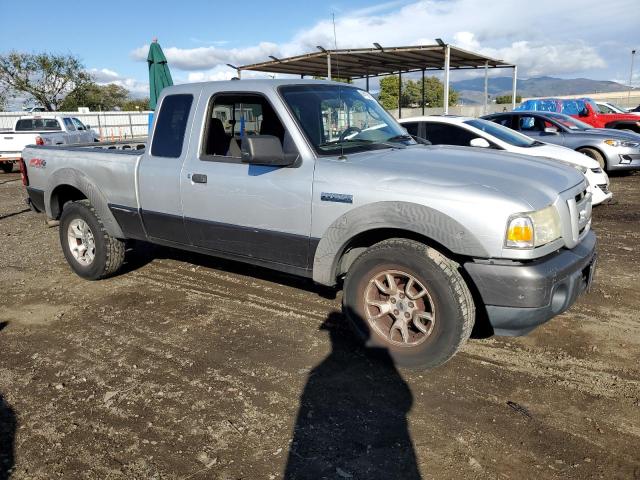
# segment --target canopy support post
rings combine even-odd
[[[421,98],[422,112],[422,116],[426,115],[425,114],[425,69],[423,68],[421,72],[421,80],[422,78],[421,86]]]
[[[515,64],[513,67],[512,92],[512,109],[513,111],[516,107],[516,103],[517,83],[517,67]]]
[[[398,118],[401,119],[402,117],[402,71],[399,71],[398,77],[399,77],[398,98]]]
[[[328,80],[332,80],[331,63],[331,56],[328,52],[327,55],[327,78]]]
[[[450,60],[450,46],[446,44],[444,54],[445,52],[444,73],[444,93],[443,98],[444,114],[448,116],[449,110],[449,92]]]
[[[484,73],[484,102],[483,113],[486,115],[488,112],[488,68],[489,62],[485,60]]]
[[[369,77],[368,73],[365,77],[366,81],[366,91],[369,92]]]

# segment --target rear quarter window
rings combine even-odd
[[[156,120],[156,124],[153,136],[151,151],[152,156],[176,158],[181,157],[187,123],[193,100],[192,94],[177,94],[166,96],[163,101]]]

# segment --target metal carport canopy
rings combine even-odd
[[[237,67],[239,75],[243,71],[256,71],[307,76],[318,76],[332,78],[332,71],[336,77],[351,79],[367,79],[367,87],[369,77],[416,72],[445,70],[445,97],[448,98],[449,70],[477,69],[484,68],[486,77],[488,68],[514,68],[514,85],[515,84],[516,66],[502,61],[442,43],[434,45],[394,47],[383,47],[378,44],[373,48],[338,49],[332,50],[317,47],[319,51],[286,58],[277,58],[272,56],[270,61]],[[445,113],[449,107],[445,102]],[[515,103],[515,90],[513,98]]]

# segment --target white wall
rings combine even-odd
[[[44,117],[61,116],[70,116],[78,118],[84,123],[90,126],[101,138],[106,140],[122,138],[128,138],[146,136],[148,133],[148,116],[150,112],[142,112],[134,111],[132,112],[92,112],[88,113],[70,112],[39,112],[32,114],[24,112],[0,112],[0,129],[10,129],[14,126],[16,119],[22,116],[32,115]]]

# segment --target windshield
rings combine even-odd
[[[559,114],[548,113],[546,116],[567,128],[571,130],[582,130],[593,129],[594,127],[586,123],[574,118],[567,115]]]
[[[401,147],[416,143],[412,138],[380,105],[368,92],[347,85],[309,84],[285,86],[280,88],[281,94],[316,151],[320,155],[336,155],[383,148]]]
[[[511,129],[487,120],[480,119],[466,120],[464,123],[495,137],[500,140],[513,146],[526,148],[538,145],[540,143],[530,138]]]

